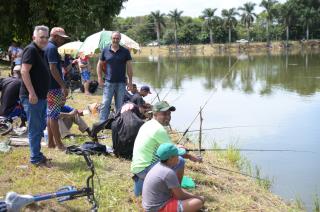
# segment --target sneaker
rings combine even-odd
[[[40,161],[32,164],[35,165],[37,167],[42,167],[51,168],[52,166],[51,160],[53,159],[49,159],[45,157]]]

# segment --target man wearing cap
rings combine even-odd
[[[185,211],[197,211],[202,208],[204,201],[204,197],[200,196],[194,195],[182,189],[181,188],[177,175],[173,169],[179,162],[179,156],[186,155],[186,150],[177,147],[171,143],[164,143],[159,146],[156,153],[160,160],[148,173],[145,178],[143,187],[142,196],[142,205],[146,212],[157,211],[161,212],[168,211],[176,211],[180,212]]]
[[[120,45],[121,36],[120,32],[113,32],[111,36],[112,44],[103,49],[99,60],[97,66],[97,73],[99,85],[104,87],[103,92],[103,98],[101,106],[100,115],[100,123],[108,119],[110,111],[110,106],[112,101],[113,95],[115,98],[115,103],[116,111],[120,110],[123,104],[126,87],[126,73],[128,78],[128,87],[130,91],[132,88],[132,65],[131,63],[132,59],[129,50],[125,48]],[[105,78],[105,83],[102,76],[104,63],[106,65]]]
[[[0,116],[3,116],[8,118],[19,117],[21,118],[21,126],[24,126],[26,121],[26,115],[24,111],[22,106],[19,101],[19,94],[21,83],[21,75],[20,71],[21,69],[21,65],[16,65],[13,69],[13,75],[14,76],[1,79],[0,80],[0,89],[1,93],[0,106]]]
[[[130,101],[135,104],[139,106],[145,104],[145,100],[144,102],[143,97],[145,97],[149,94],[151,94],[150,89],[150,87],[145,85],[141,87],[139,92],[135,93],[131,98]]]
[[[68,89],[67,89],[62,76],[61,58],[58,52],[58,47],[62,45],[68,37],[65,32],[63,28],[59,27],[53,27],[50,33],[50,37],[49,42],[45,50],[45,55],[50,68],[50,72],[51,80],[49,89],[47,97],[48,101],[47,112],[48,141],[48,148],[54,148],[56,147],[61,150],[64,150],[65,148],[61,141],[61,137],[60,135],[58,121],[63,99],[67,97],[68,93]]]
[[[159,157],[155,153],[159,146],[164,143],[173,143],[170,138],[164,126],[168,126],[170,122],[171,118],[171,112],[177,109],[173,106],[169,105],[166,101],[160,101],[153,106],[153,118],[149,121],[142,125],[142,127],[140,128],[134,144],[133,155],[131,166],[131,171],[134,175],[134,182],[135,180],[134,191],[135,195],[137,196],[141,195],[143,182],[146,175],[151,168],[159,161]],[[175,167],[172,167],[176,173],[180,183],[183,176],[185,163],[184,158],[187,158],[195,162],[200,162],[200,159],[189,154],[185,154],[183,157],[179,157],[179,161]]]
[[[33,33],[33,42],[26,47],[23,52],[22,59],[21,75],[23,82],[21,85],[19,94],[21,102],[27,115],[28,127],[28,134],[30,150],[30,162],[37,166],[50,166],[49,161],[41,152],[41,146],[40,144],[46,124],[45,123],[46,118],[45,118],[47,103],[47,94],[50,82],[50,71],[44,55],[43,48],[47,47],[49,29],[45,26],[36,26]]]

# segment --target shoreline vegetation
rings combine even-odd
[[[134,57],[162,56],[172,56],[176,55],[181,56],[217,56],[221,55],[223,56],[227,55],[250,54],[259,55],[272,54],[293,53],[297,53],[301,51],[320,51],[320,40],[311,40],[307,41],[289,41],[289,48],[285,48],[285,42],[281,41],[275,41],[271,43],[269,48],[265,42],[254,42],[243,44],[235,43],[227,44],[229,43],[221,44],[205,44],[183,45],[178,45],[177,49],[174,45],[148,46],[142,46],[140,51],[131,55]]]
[[[206,197],[205,207],[210,211],[304,211],[303,203],[297,199],[289,202],[270,192],[271,180],[259,180],[236,173],[241,171],[260,179],[260,172],[258,168],[252,169],[250,164],[234,146],[229,146],[227,152],[209,152],[202,155],[204,162],[200,165],[188,161],[186,166],[185,175],[193,178],[197,186],[195,192]],[[66,185],[82,187],[89,172],[83,159],[78,156],[70,155],[43,147],[44,154],[53,159],[53,167],[49,169],[43,168],[35,168],[28,163],[29,147],[18,147],[7,153],[0,153],[0,200],[9,191],[15,191],[22,194],[34,194],[54,191]],[[142,211],[141,198],[135,198],[133,194],[133,183],[130,172],[130,161],[125,160],[111,156],[92,156],[98,176],[95,180],[96,195],[99,202],[99,211]],[[88,211],[90,207],[85,198],[83,198],[59,204],[55,199],[28,206],[24,211],[33,211],[37,210],[50,211]],[[92,103],[101,101],[101,90],[94,95],[85,98],[83,93],[73,93],[67,104],[75,108],[82,109]],[[85,136],[76,136],[75,139],[64,139],[63,142],[67,145],[75,144],[79,145],[91,139]],[[106,135],[106,139],[99,139],[102,144],[112,145],[110,131],[105,131],[100,134]],[[92,114],[84,117],[90,127],[98,119],[97,114]],[[0,65],[1,76],[7,76],[8,68]],[[79,134],[78,130],[73,126],[71,133]],[[1,137],[0,142],[5,142],[9,137]],[[221,167],[235,172],[226,171],[215,167]],[[176,141],[179,135],[175,135],[172,139]],[[197,148],[191,143],[187,143],[192,147]]]

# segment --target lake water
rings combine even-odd
[[[239,148],[262,149],[287,149],[317,152],[242,152],[250,161],[261,168],[262,175],[273,179],[272,191],[287,200],[302,199],[309,211],[313,206],[313,199],[316,194],[320,194],[320,170],[319,166],[320,156],[319,152],[320,146],[319,138],[320,134],[320,54],[313,53],[301,53],[297,55],[278,55],[252,56],[248,55],[205,57],[161,57],[135,58],[133,63],[134,71],[134,80],[139,86],[146,84],[151,85],[153,94],[145,98],[150,102],[155,98],[157,92],[161,98],[176,106],[177,111],[172,114],[171,125],[182,132],[187,128],[202,106],[208,101],[203,111],[203,128],[224,128],[204,132],[203,137],[210,145],[214,141],[222,147],[235,143]],[[199,121],[197,120],[190,129],[199,129]]]

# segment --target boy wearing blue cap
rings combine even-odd
[[[172,168],[176,166],[179,161],[179,157],[186,153],[185,149],[177,148],[174,144],[170,143],[164,143],[159,146],[156,153],[160,160],[148,173],[144,181],[142,195],[142,203],[143,207],[147,212],[156,211],[162,212],[167,211],[197,211],[202,208],[204,201],[204,197],[194,195],[182,189],[181,189],[179,181],[177,176],[175,172]]]

